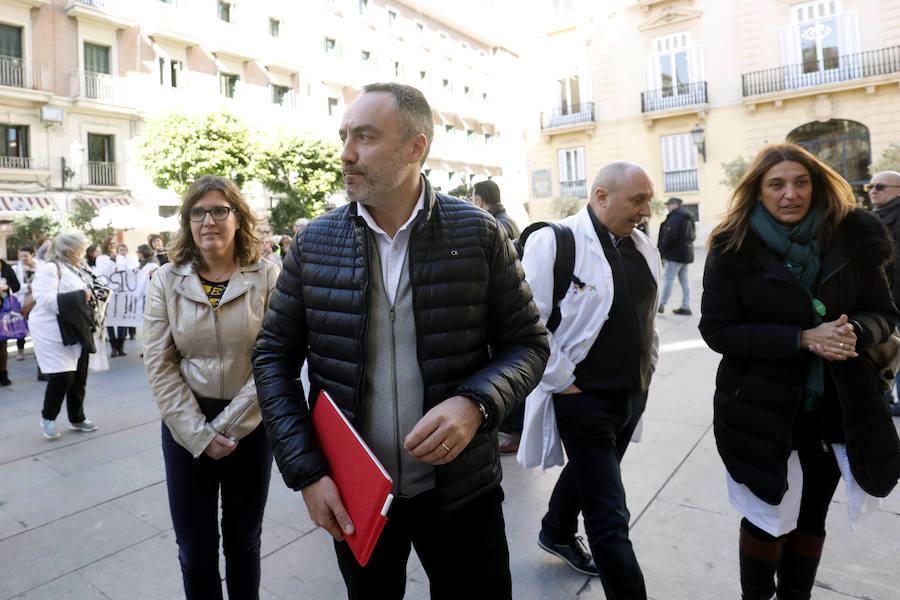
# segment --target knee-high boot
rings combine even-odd
[[[778,571],[777,599],[782,600],[810,600],[811,592],[815,582],[815,577],[822,553],[825,537],[816,535],[806,531],[796,529],[787,535],[781,562]]]
[[[740,563],[740,576],[742,592],[742,600],[770,600],[775,593],[775,574],[781,557],[784,540],[764,541],[753,536],[742,527],[740,533],[739,553]]]

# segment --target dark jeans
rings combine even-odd
[[[42,418],[49,420],[55,420],[60,412],[63,401],[65,398],[69,423],[79,423],[85,420],[83,408],[85,396],[85,389],[88,372],[89,352],[83,351],[77,362],[75,371],[47,374],[48,380],[43,403]]]
[[[118,339],[125,339],[127,334],[127,327],[118,327],[106,326],[108,338],[111,340]]]
[[[403,598],[406,584],[406,568],[411,546],[415,549],[429,580],[432,599],[464,599],[489,598],[496,600],[512,598],[509,558],[502,507],[503,493],[499,486],[480,498],[445,516],[439,518],[435,491],[425,492],[413,498],[395,499],[388,514],[388,520],[368,564],[364,568],[359,565],[346,543],[335,542],[337,558],[351,600],[367,599],[390,600]]]
[[[553,399],[559,433],[567,454],[568,460],[551,495],[548,511],[542,521],[542,531],[556,543],[568,543],[576,533],[578,512],[582,512],[588,541],[608,600],[631,599],[647,599],[643,576],[628,536],[629,514],[620,468],[620,464],[637,423],[645,408],[647,394],[615,391],[595,395],[586,393],[554,395]]]
[[[260,425],[251,434],[240,440],[233,453],[217,461],[203,454],[196,459],[174,440],[167,426],[162,423],[162,446],[165,463],[170,510],[179,550],[179,558],[187,600],[222,599],[221,580],[218,567],[219,534],[218,529],[218,497],[222,498],[222,532],[228,594],[231,600],[258,599],[260,579],[260,537],[271,472],[272,458],[264,427]]]

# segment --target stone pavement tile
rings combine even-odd
[[[5,538],[25,531],[26,527],[22,522],[10,514],[3,508],[2,504],[0,504],[0,541]]]
[[[170,530],[156,535],[83,567],[78,573],[103,593],[103,598],[111,600],[162,600],[183,597],[183,588],[174,535]]]
[[[162,481],[147,486],[113,500],[112,504],[126,511],[130,514],[148,523],[159,531],[172,530],[172,525],[168,502],[166,483]]]
[[[7,598],[26,591],[76,570],[157,534],[157,530],[145,522],[108,503],[53,522],[50,526],[40,527],[0,541],[0,598]],[[68,499],[65,493],[54,496],[56,503],[65,504]],[[39,570],[34,565],[42,565]]]
[[[121,459],[146,453],[148,466],[152,466],[154,455],[159,456],[159,463],[155,468],[158,472],[162,465],[161,450],[159,440],[159,425],[154,423],[130,428],[123,431],[104,432],[102,429],[91,433],[70,432],[72,436],[82,442],[67,447],[62,451],[56,451],[42,454],[41,461],[53,467],[61,473],[72,474],[92,470]]]
[[[322,529],[317,528],[275,553],[264,557],[262,561],[262,587],[279,598],[339,598],[346,595],[345,588],[337,564],[330,535]]]
[[[49,599],[60,600],[110,600],[105,595],[87,580],[78,572],[74,572],[39,586],[21,595],[15,596],[15,600],[45,600]]]
[[[660,493],[659,498],[668,502],[702,510],[726,515],[735,513],[728,500],[724,467],[717,451],[706,444],[701,443],[694,450],[689,459],[684,462],[677,473]],[[712,436],[711,429],[704,440]]]

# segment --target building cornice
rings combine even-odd
[[[670,6],[666,6],[657,15],[648,19],[638,26],[639,31],[645,31],[668,26],[674,24],[687,22],[700,19],[703,13],[702,10],[689,9]]]

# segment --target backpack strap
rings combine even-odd
[[[554,279],[552,302],[552,310],[546,324],[547,328],[550,332],[555,332],[561,321],[560,301],[565,297],[571,283],[575,283],[578,287],[583,288],[584,284],[574,275],[575,255],[575,240],[573,231],[567,226],[554,222],[537,222],[527,226],[515,243],[520,260],[524,252],[524,246],[528,236],[535,231],[548,226],[552,228],[555,236],[557,248],[553,271]]]

